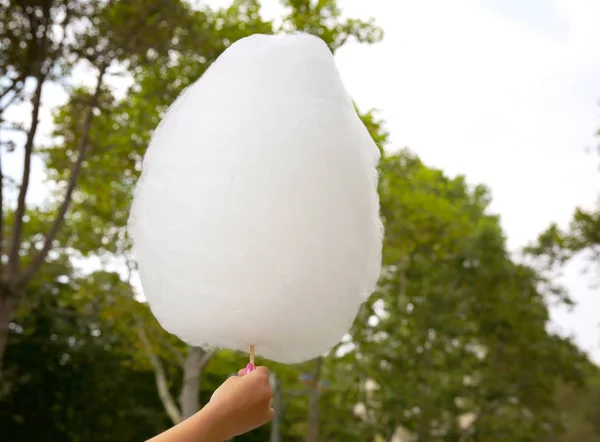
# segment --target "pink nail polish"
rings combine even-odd
[[[254,367],[252,363],[248,363],[245,370],[245,374],[247,374],[253,371],[254,369]]]

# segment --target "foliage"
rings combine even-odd
[[[10,307],[9,342],[0,388],[0,427],[10,440],[100,441],[145,440],[186,415],[186,406],[202,407],[222,380],[245,364],[245,356],[229,351],[211,352],[187,346],[162,330],[147,307],[137,297],[125,226],[132,192],[151,133],[170,103],[203,73],[230,44],[250,34],[301,30],[321,36],[334,52],[352,39],[365,43],[379,42],[383,32],[370,21],[345,18],[335,0],[282,0],[285,12],[280,21],[264,20],[258,0],[238,0],[218,11],[183,1],[46,0],[0,3],[0,38],[5,48],[0,55],[1,88],[0,117],[8,106],[27,101],[33,109],[26,126],[1,121],[23,132],[24,165],[31,155],[42,154],[53,195],[43,208],[2,202],[2,278],[0,301],[17,292],[20,304]],[[384,270],[378,290],[364,306],[347,338],[325,358],[318,372],[313,361],[293,367],[269,363],[280,382],[283,399],[280,441],[304,441],[315,415],[321,440],[346,441],[390,440],[402,430],[418,441],[517,441],[590,440],[597,435],[597,371],[571,342],[548,332],[547,281],[532,268],[514,261],[508,253],[498,217],[489,213],[490,194],[484,186],[470,186],[464,177],[451,178],[427,166],[406,149],[395,154],[385,153],[388,134],[373,110],[360,115],[383,154],[380,170],[381,211],[385,224]],[[560,258],[598,245],[598,214],[579,211],[569,233],[555,229],[541,237],[541,254],[551,250]],[[40,97],[47,82],[64,85],[69,100],[54,111],[52,139],[42,144],[36,137]],[[86,65],[95,74],[95,87],[74,82],[73,70]],[[268,425],[235,441],[268,440],[271,429]],[[129,84],[121,91],[110,80],[126,78]],[[582,404],[577,409],[564,405],[573,399]],[[19,187],[26,195],[26,174]],[[318,378],[305,379],[313,370]]]
[[[92,147],[90,141],[91,133],[95,130],[94,119],[105,110],[108,92],[105,87],[106,79],[122,72],[114,72],[110,69],[124,67],[134,72],[150,63],[162,65],[169,59],[171,48],[187,45],[198,35],[189,35],[201,12],[192,10],[186,2],[161,0],[151,3],[141,0],[132,2],[91,0],[87,1],[56,0],[0,2],[0,39],[5,45],[0,62],[0,72],[2,76],[0,95],[0,121],[4,127],[25,137],[22,144],[23,166],[16,201],[5,201],[5,177],[0,168],[0,365],[6,348],[7,331],[12,316],[29,284],[52,252],[59,247],[59,235],[83,170]],[[43,90],[51,82],[60,83],[68,81],[70,72],[78,67],[91,69],[95,76],[94,87],[90,90],[81,87],[67,88],[71,94],[70,101],[77,113],[70,122],[71,132],[58,134],[64,141],[74,141],[64,149],[65,155],[63,179],[59,184],[53,219],[44,235],[35,247],[25,250],[23,246],[23,234],[29,221],[27,195],[31,178],[32,159],[37,155]],[[31,107],[31,119],[26,123],[5,120],[6,111],[10,106],[28,103]],[[12,139],[2,141],[1,147],[12,153],[18,144]],[[35,86],[32,92],[27,87],[28,81]]]
[[[594,208],[586,209],[579,207],[575,209],[568,227],[562,230],[556,223],[552,223],[547,229],[538,236],[537,241],[525,249],[526,253],[543,260],[546,268],[553,268],[562,266],[578,254],[584,254],[590,264],[594,265],[599,272],[600,269],[600,196]],[[597,151],[600,155],[600,145]],[[600,129],[597,134],[600,135]]]
[[[82,281],[55,277],[72,273],[63,261],[44,266],[46,271],[41,273],[28,288],[27,299],[34,304],[18,311],[14,319],[5,362],[5,376],[0,404],[0,424],[4,440],[26,441],[49,440],[58,441],[119,441],[144,440],[164,429],[167,422],[153,387],[153,374],[151,370],[132,370],[125,365],[129,357],[126,347],[100,318],[100,310],[88,303],[85,311],[76,309],[70,301],[78,298]]]
[[[143,64],[131,71],[133,82],[122,99],[117,99],[114,93],[106,91],[99,95],[98,102],[102,104],[102,113],[97,116],[86,135],[91,150],[82,166],[82,172],[77,189],[73,195],[71,212],[62,231],[62,245],[86,257],[93,256],[128,264],[130,244],[125,231],[133,187],[139,173],[143,155],[148,144],[153,130],[170,103],[188,86],[200,77],[220,53],[236,40],[256,32],[271,33],[277,31],[275,24],[261,19],[259,3],[254,1],[236,1],[229,7],[215,12],[206,8],[189,12],[187,27],[196,30],[196,38],[187,43],[182,36],[168,51],[167,59]],[[177,422],[197,408],[196,397],[190,398],[194,403],[182,400],[185,391],[196,386],[180,385],[179,401],[165,386],[174,383],[167,374],[168,357],[160,360],[155,357],[169,351],[176,367],[183,371],[201,349],[194,349],[172,342],[154,325],[151,333],[140,330],[139,318],[144,315],[149,316],[143,306],[128,302],[128,296],[121,296],[110,308],[137,318],[139,324],[126,328],[125,332],[137,331],[142,344],[133,347],[141,352],[137,362],[148,359],[157,372],[157,388],[172,421]],[[334,1],[316,3],[298,2],[287,4],[288,12],[281,25],[284,31],[302,30],[319,34],[334,51],[352,36],[359,41],[372,42],[381,39],[380,30],[370,23],[342,18]],[[79,87],[71,92],[69,101],[54,112],[54,142],[43,150],[50,181],[59,185],[68,181],[73,153],[81,143],[81,135],[78,129],[82,103],[88,99],[91,92]],[[363,117],[375,135],[378,131],[378,121],[371,111]],[[195,372],[201,371],[208,355],[204,354],[196,360]],[[381,144],[385,141],[386,134],[382,131],[375,140]],[[149,318],[140,326],[147,327],[153,320]],[[183,379],[192,379],[186,374]]]
[[[557,387],[557,402],[562,405],[561,409],[565,430],[560,440],[563,442],[572,442],[583,441],[596,442],[600,441],[600,402],[600,372],[598,367],[591,367],[587,374],[585,385],[578,388],[560,383]]]
[[[537,242],[526,249],[529,254],[545,259],[546,265],[550,267],[563,265],[576,255],[586,251],[589,261],[597,266],[600,261],[600,201],[595,209],[589,210],[577,208],[567,229],[562,229],[555,223],[551,224],[544,232],[539,235]]]
[[[548,313],[543,296],[537,291],[538,276],[533,270],[517,264],[509,258],[497,217],[487,214],[488,192],[481,185],[470,190],[461,176],[450,180],[440,171],[427,168],[411,153],[404,151],[385,157],[381,167],[381,206],[386,228],[384,255],[384,270],[379,292],[373,296],[353,329],[353,341],[358,348],[350,364],[361,369],[359,382],[365,384],[368,378],[377,387],[364,398],[373,428],[388,441],[400,426],[417,436],[418,440],[461,440],[485,436],[485,440],[505,439],[504,431],[510,430],[510,440],[528,440],[535,434],[544,441],[543,425],[558,425],[546,412],[554,408],[552,390],[546,387],[557,375],[571,381],[580,380],[579,366],[585,359],[570,343],[546,332]],[[526,424],[520,414],[526,409],[540,421],[530,422],[527,436],[517,436],[515,432]],[[470,416],[478,422],[471,428],[461,428],[460,419]]]

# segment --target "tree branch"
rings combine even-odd
[[[200,368],[203,369],[204,367],[212,357],[214,354],[213,352],[204,350],[204,352],[200,362]]]
[[[150,361],[154,371],[156,384],[159,396],[167,414],[173,423],[175,425],[181,422],[181,413],[174,399],[169,390],[168,386],[167,377],[165,373],[163,365],[158,357],[153,350],[142,325],[137,325],[136,329],[145,351]]]
[[[185,363],[185,359],[183,353],[173,345],[159,332],[157,333],[151,333],[151,338],[155,339],[161,343],[165,348],[169,350],[171,354],[175,357],[178,363],[183,367]],[[146,324],[142,321],[138,319],[138,324],[145,327],[147,330]],[[129,278],[128,282],[131,283]]]
[[[47,234],[42,248],[34,258],[29,266],[24,272],[17,282],[17,288],[22,288],[35,274],[39,270],[52,246],[54,240],[59,231],[69,207],[72,199],[72,195],[77,183],[82,167],[85,158],[88,152],[90,134],[93,118],[93,113],[94,109],[98,103],[102,87],[104,75],[108,66],[103,64],[100,68],[94,93],[91,100],[83,123],[81,136],[79,140],[78,156],[72,167],[71,173],[63,201],[59,207],[57,214]]]
[[[50,27],[48,24],[49,14],[49,9],[44,9],[44,16],[45,19],[43,36],[40,45],[40,49],[37,55],[39,63],[34,63],[37,67],[36,72],[36,88],[33,95],[32,106],[31,123],[24,147],[24,154],[23,173],[17,201],[17,206],[15,210],[11,239],[11,245],[8,251],[8,256],[6,274],[3,276],[9,285],[13,285],[17,278],[20,271],[20,258],[19,254],[21,246],[21,241],[23,225],[23,219],[26,208],[26,197],[29,185],[31,170],[31,160],[33,152],[35,135],[36,135],[39,123],[39,116],[43,86],[47,76],[48,70],[44,68],[44,61],[47,55]],[[32,25],[32,31],[34,35],[37,31],[38,23],[37,18],[30,16],[30,22]],[[27,77],[27,73],[23,73],[18,77],[22,77],[23,83]]]
[[[25,79],[25,75],[20,75],[20,76],[12,80],[12,82],[9,86],[0,92],[0,100],[2,100],[7,94],[16,89],[19,89],[19,91],[23,88],[20,86],[24,83]],[[2,111],[5,110],[6,106],[3,106],[1,109]],[[20,92],[15,92],[16,95]]]
[[[40,70],[37,77],[37,83],[32,102],[33,106],[30,126],[24,147],[25,153],[24,152],[23,173],[12,227],[11,238],[11,243],[8,252],[7,270],[5,276],[6,280],[10,282],[17,277],[20,265],[19,251],[20,251],[23,222],[26,206],[26,197],[28,189],[31,169],[31,159],[33,151],[34,140],[39,123],[39,115],[41,104],[41,98],[43,86],[45,79],[45,74]]]
[[[1,260],[3,247],[4,237],[4,211],[3,202],[4,204],[3,195],[4,177],[2,167],[2,160],[1,156],[2,154],[0,149],[0,275],[2,274],[1,270],[3,265]]]
[[[25,85],[25,81],[22,81],[15,86],[13,95],[0,107],[0,115],[4,113],[4,111],[8,108],[20,97]],[[8,92],[13,91],[12,87],[7,93]],[[2,94],[3,98],[5,94]]]
[[[169,342],[168,341],[164,336],[157,336],[161,343],[163,345],[167,348],[176,359],[178,363],[182,366],[185,364],[185,359],[182,353],[182,352]]]
[[[179,400],[182,419],[187,419],[197,412],[200,408],[199,396],[200,390],[200,383],[202,371],[205,365],[213,354],[200,347],[193,347],[189,346],[187,356],[182,367],[183,371],[183,384],[180,393]]]
[[[26,135],[28,131],[26,129],[19,125],[14,123],[9,125],[0,126],[0,131],[10,131],[20,133],[22,133]]]

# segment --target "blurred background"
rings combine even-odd
[[[0,0],[0,202],[0,442],[142,441],[200,410],[220,382],[246,364],[246,355],[188,347],[162,330],[144,304],[125,228],[132,191],[150,135],[170,103],[234,41],[254,33],[309,32],[321,37],[334,53],[343,78],[368,129],[382,150],[380,194],[385,225],[384,270],[378,290],[362,308],[350,333],[329,355],[299,366],[271,365],[277,412],[274,422],[235,441],[378,442],[441,441],[600,441],[600,298],[597,285],[600,281],[600,180],[597,131],[600,126],[600,4],[582,0],[475,1],[247,0]]]

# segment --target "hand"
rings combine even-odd
[[[213,394],[207,408],[218,417],[227,439],[235,437],[259,427],[272,420],[275,411],[271,408],[273,393],[269,381],[269,370],[265,367],[258,367],[249,374],[245,374],[245,368],[239,371],[238,376],[234,376],[225,381]]]

